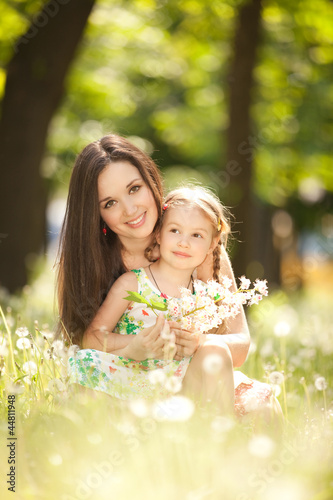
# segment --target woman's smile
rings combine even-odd
[[[146,211],[137,218],[133,220],[129,221],[124,224],[126,224],[130,225],[130,226],[135,228],[140,227],[145,223],[146,215]]]

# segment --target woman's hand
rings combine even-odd
[[[180,328],[179,323],[172,321],[168,322],[171,332],[175,334],[176,353],[174,359],[178,361],[184,357],[188,357],[194,354],[203,340],[204,336],[201,334],[186,330]]]

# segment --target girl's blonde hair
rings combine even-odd
[[[216,195],[206,188],[199,186],[192,186],[188,187],[181,187],[173,190],[166,196],[163,208],[163,212],[159,228],[162,226],[165,212],[171,207],[199,208],[210,221],[214,230],[213,234],[213,238],[219,236],[218,243],[213,252],[213,279],[220,282],[220,272],[221,246],[226,247],[228,238],[230,231],[229,213],[226,207],[224,207]],[[157,244],[155,237],[151,245],[145,250],[145,255],[148,260],[153,261],[152,256],[153,250]]]

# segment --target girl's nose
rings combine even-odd
[[[183,247],[184,247],[188,248],[189,246],[189,238],[187,236],[183,235],[181,235],[181,237],[178,242],[178,246]]]

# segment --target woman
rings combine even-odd
[[[163,195],[161,178],[155,163],[144,153],[124,138],[114,135],[108,135],[97,141],[88,145],[77,158],[70,183],[67,207],[61,238],[58,284],[59,309],[62,325],[71,341],[86,349],[94,349],[114,354],[126,352],[126,357],[139,361],[151,357],[163,359],[164,340],[160,334],[164,325],[164,317],[159,317],[155,325],[136,335],[122,335],[105,331],[105,325],[99,322],[98,311],[111,286],[125,271],[150,265],[144,253],[152,242],[154,229],[161,216]],[[174,359],[179,360],[186,356],[194,356],[185,376],[186,385],[190,392],[197,393],[216,383],[216,379],[203,370],[203,361],[210,353],[218,353],[223,361],[218,378],[222,381],[230,371],[230,366],[239,367],[245,361],[250,343],[250,339],[244,312],[228,322],[228,334],[207,336],[203,345],[199,345],[199,337],[178,328],[176,323],[171,325],[176,337],[176,353]],[[213,276],[213,260],[208,258],[197,270],[199,280],[206,281]],[[235,287],[234,276],[224,247],[221,247],[220,268],[222,273],[232,279]],[[263,390],[266,409],[269,405],[266,384]],[[223,386],[219,385],[219,391],[223,391]]]

